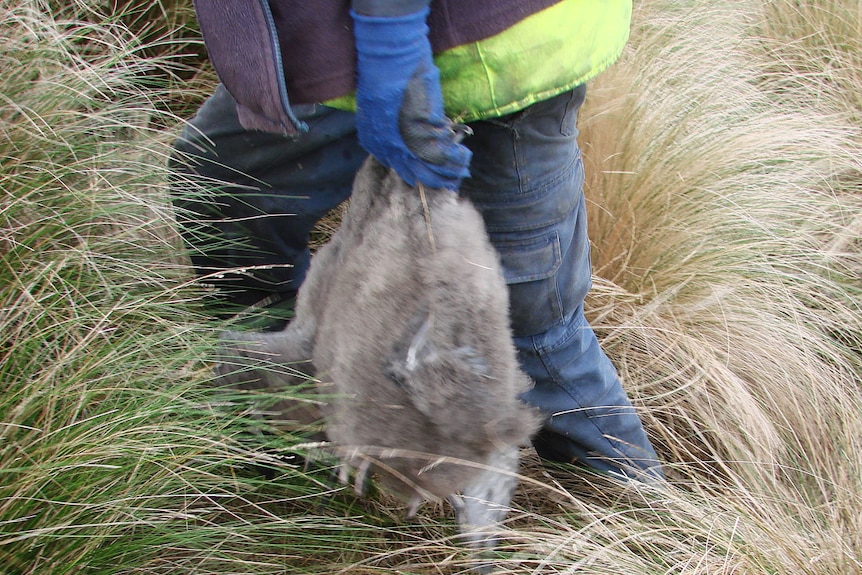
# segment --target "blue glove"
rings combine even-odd
[[[427,6],[420,11],[404,15],[383,17],[362,15],[352,11],[357,58],[357,129],[360,144],[382,164],[393,169],[410,185],[420,183],[436,188],[458,189],[462,179],[469,176],[470,151],[459,142],[470,129],[452,123],[444,114],[438,70],[433,62],[426,21],[429,10]]]

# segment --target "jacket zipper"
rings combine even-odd
[[[304,122],[298,119],[291,108],[287,92],[286,80],[284,74],[280,45],[278,39],[278,34],[277,30],[268,0],[258,0],[264,14],[269,30],[269,34],[271,46],[275,60],[276,74],[278,82],[280,100],[284,111],[287,116],[299,132],[304,133],[308,132],[308,125]]]

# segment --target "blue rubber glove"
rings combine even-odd
[[[462,179],[469,176],[470,151],[459,142],[470,129],[452,123],[444,114],[438,70],[433,62],[426,21],[429,10],[427,6],[420,11],[404,15],[383,17],[362,15],[352,11],[357,58],[357,129],[360,144],[382,164],[393,169],[411,186],[420,182],[430,187],[457,190]]]

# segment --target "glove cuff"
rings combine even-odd
[[[404,81],[412,75],[419,61],[432,59],[431,49],[428,40],[428,29],[426,20],[429,9],[426,7],[418,12],[398,17],[381,17],[360,15],[351,10],[351,15],[354,21],[354,38],[359,62],[381,67],[377,72],[392,77],[404,77]]]
[[[352,0],[352,7],[353,11],[360,15],[380,17],[397,17],[412,14],[420,11],[430,5],[430,0]]]

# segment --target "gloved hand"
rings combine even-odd
[[[382,164],[395,170],[410,186],[421,182],[429,187],[457,189],[462,179],[469,176],[468,168],[471,152],[459,142],[470,129],[452,123],[444,114],[438,70],[433,62],[426,21],[429,10],[427,4],[423,9],[405,15],[389,16],[370,16],[352,11],[357,58],[357,128],[360,144]]]

